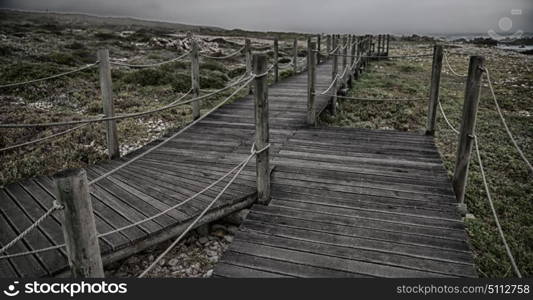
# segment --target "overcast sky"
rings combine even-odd
[[[76,12],[110,16],[130,16],[147,19],[162,20],[190,24],[213,25],[231,29],[236,28],[259,30],[315,32],[392,33],[484,33],[491,29],[500,32],[512,33],[517,30],[529,32],[533,31],[533,0],[0,0],[0,7],[34,10],[44,10]]]

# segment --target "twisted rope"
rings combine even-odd
[[[510,130],[504,117],[498,102],[493,88],[488,69],[484,68],[485,74],[486,74],[489,87],[499,116],[501,120],[507,134],[511,140],[514,146],[524,162],[529,169],[532,174],[533,172],[533,167],[529,161],[526,157],[522,150],[519,146]]]
[[[235,95],[252,81],[254,77],[244,80],[245,83],[238,88],[226,98],[214,107],[209,111],[177,132],[160,143],[151,148],[135,157],[125,162],[121,165],[105,173],[93,180],[89,182],[89,185],[93,184],[103,179],[134,162],[150,153],[164,145],[196,124],[202,120],[231,99]]]
[[[170,246],[153,261],[137,278],[143,278],[153,267],[157,265],[160,260],[178,244],[181,240],[200,220],[216,202],[225,192],[229,187],[233,183],[250,161],[256,154],[254,150],[249,156],[238,165],[239,168],[235,174],[224,187],[217,195],[199,215],[189,225],[173,242]]]
[[[36,144],[49,140],[68,134],[84,127],[88,125],[89,124],[83,124],[73,128],[60,132],[53,134],[49,136],[22,143],[11,146],[0,148],[0,152],[3,152],[11,150],[30,145],[35,144]]]
[[[402,99],[398,99],[390,98],[391,99],[383,98],[360,98],[354,97],[344,96],[329,94],[323,94],[321,95],[334,96],[338,98],[351,100],[368,101],[424,101],[428,99],[422,98]]]
[[[206,58],[216,60],[222,60],[230,58],[235,56],[239,54],[244,50],[246,46],[242,46],[241,48],[232,53],[225,56],[218,56],[220,57],[215,56],[211,56],[204,54],[200,54],[200,56]]]
[[[56,201],[54,201],[52,207],[48,209],[45,213],[26,229],[20,233],[20,234],[7,244],[3,247],[0,249],[0,253],[4,253],[12,247],[19,241],[21,240],[33,230],[36,228],[47,218],[55,211],[63,208],[63,206]]]
[[[189,51],[175,58],[165,61],[157,63],[149,64],[131,64],[116,62],[110,61],[110,64],[113,65],[128,67],[135,68],[146,68],[159,66],[177,61],[182,59],[189,55],[191,51]]]
[[[6,88],[35,83],[39,82],[53,79],[79,72],[93,67],[99,64],[99,61],[96,62],[77,69],[65,72],[50,76],[42,78],[15,83],[0,85],[0,88]]]
[[[497,214],[494,205],[490,192],[490,191],[485,174],[481,157],[478,144],[477,136],[474,134],[474,143],[477,157],[480,168],[483,183],[487,197],[494,219],[500,236],[504,245],[506,253],[510,261],[514,271],[519,278],[523,278],[518,268],[513,255],[508,244],[503,231]]]
[[[468,76],[466,75],[458,74],[452,67],[450,63],[449,62],[448,58],[447,51],[444,51],[444,58],[447,65],[447,66],[452,73],[454,75],[458,77],[462,77],[463,78]]]
[[[438,104],[439,108],[442,115],[446,123],[453,132],[457,134],[461,134],[460,133],[451,123],[447,117],[445,113],[441,104],[440,100],[439,99]]]
[[[240,83],[241,82],[235,82],[230,84],[225,87],[205,95],[204,95],[184,101],[180,102],[175,101],[165,106],[155,109],[142,112],[126,114],[111,117],[107,117],[95,119],[88,119],[68,121],[58,122],[45,123],[21,124],[0,124],[0,128],[20,128],[41,127],[64,126],[69,125],[73,125],[87,123],[94,123],[114,120],[118,120],[130,118],[138,117],[155,113],[170,109],[179,106],[187,104],[201,100],[207,98],[224,91]],[[185,96],[189,94],[192,91],[190,90]],[[180,99],[184,97],[182,96]]]

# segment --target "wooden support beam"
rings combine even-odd
[[[274,81],[277,82],[279,81],[279,42],[278,37],[275,37],[274,42],[273,49],[274,47],[274,58],[273,56],[274,62]]]
[[[253,63],[254,73],[258,75],[254,80],[255,92],[255,121],[256,125],[255,142],[256,150],[264,150],[256,155],[256,177],[258,202],[266,205],[270,200],[271,196],[271,188],[269,166],[270,153],[269,148],[263,149],[269,145],[269,115],[268,92],[268,76],[264,74],[267,70],[267,58],[265,54],[253,54]]]
[[[332,49],[336,49],[333,54],[332,78],[332,82],[337,77],[339,72],[338,67],[338,61],[339,55],[341,51],[339,47],[338,49],[339,41],[338,37],[334,37],[332,41],[333,42]],[[330,102],[329,106],[330,110],[330,114],[335,115],[336,115],[337,100],[337,96],[333,96],[330,98]],[[332,90],[330,90],[329,94],[333,94],[335,95],[337,94],[338,86],[338,82],[340,82],[340,78],[339,80],[338,78]]]
[[[97,51],[97,56],[99,63],[99,79],[103,106],[103,110],[105,117],[115,117],[114,109],[111,72],[109,61],[109,53],[108,49],[101,49]],[[106,137],[109,159],[115,159],[120,157],[117,128],[116,120],[109,120],[105,122],[106,124]]]
[[[298,49],[298,40],[296,39],[294,39],[293,44],[293,70],[295,74],[296,74],[298,70],[297,69]]]
[[[475,125],[479,99],[481,83],[481,79],[484,68],[484,56],[470,56],[469,70],[466,82],[462,119],[460,130],[459,141],[457,151],[455,167],[452,183],[458,204],[464,204],[464,200],[470,159],[472,148],[474,141]]]
[[[197,42],[193,36],[190,32],[189,37],[191,41],[191,51],[190,55],[191,61],[191,83],[192,93],[193,97],[198,97],[200,94],[200,86],[199,53],[199,47]],[[198,119],[201,114],[201,100],[198,100],[191,103],[193,119]]]
[[[443,49],[442,45],[435,45],[434,48],[433,61],[432,65],[431,82],[429,99],[428,108],[428,113],[426,131],[426,135],[433,135],[435,131],[437,111],[437,109],[439,98],[439,94],[441,71],[442,67],[443,53]]]
[[[315,94],[316,72],[316,44],[312,41],[311,37],[308,37],[307,45],[308,67],[307,65],[308,71],[308,83],[307,120],[307,125],[315,125],[316,121],[316,115]]]
[[[244,47],[245,56],[246,72],[247,76],[250,76],[252,72],[252,52],[251,43],[250,39],[245,39],[245,49]],[[253,88],[251,84],[249,86],[249,91],[250,95],[253,91]]]
[[[342,51],[342,69],[343,71],[347,64],[347,57],[349,42],[347,35],[344,35],[343,38],[343,45],[344,47]],[[344,77],[343,80],[344,82]]]
[[[68,256],[68,260],[71,270],[72,277],[77,278],[103,278],[104,274],[99,244],[89,190],[88,182],[85,170],[81,169],[67,169],[53,176],[56,190],[56,198],[64,207],[62,225]]]

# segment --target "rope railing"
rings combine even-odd
[[[425,101],[428,99],[426,98],[364,98],[345,96],[329,94],[322,94],[321,92],[321,95],[332,96],[334,96],[341,99],[353,100],[364,101],[377,101],[375,102],[382,101]]]
[[[82,124],[70,129],[59,132],[46,137],[40,138],[26,142],[21,143],[14,145],[2,148],[0,148],[0,152],[4,152],[13,150],[19,148],[35,144],[37,144],[63,136],[73,132],[82,128],[83,128],[89,124]]]
[[[444,52],[444,59],[448,68],[451,72],[454,75],[458,77],[465,78],[468,76],[465,74],[460,74],[455,71],[452,67],[448,59],[448,55],[446,49]]]
[[[515,148],[526,165],[529,169],[532,174],[533,172],[533,167],[516,141],[516,140],[513,135],[509,128],[501,110],[500,106],[497,100],[493,87],[488,69],[484,67],[484,72],[486,75],[488,83],[489,88],[497,110],[498,114],[506,132]]]
[[[483,165],[479,148],[479,144],[477,136],[474,133],[473,137],[474,141],[474,145],[482,179],[483,184],[487,197],[493,217],[495,221],[497,227],[498,233],[504,245],[505,250],[508,257],[511,263],[513,269],[516,275],[521,279],[522,276],[518,268],[513,255],[508,244],[504,233],[500,223],[499,218],[495,209],[493,201]],[[460,133],[451,123],[445,113],[439,100],[438,104],[439,104],[440,111],[447,124],[450,128],[455,134],[459,135]]]
[[[225,192],[233,183],[248,164],[255,155],[269,148],[271,144],[269,144],[264,148],[258,151],[255,148],[255,142],[252,146],[250,155],[229,172],[224,175],[229,176],[234,170],[238,168],[234,175],[216,196],[188,226],[172,243],[169,247],[158,256],[137,278],[142,278],[146,276],[159,262],[163,258],[180,242],[183,238],[202,218],[216,202]]]
[[[231,58],[238,55],[244,50],[246,46],[243,46],[234,52],[224,56],[208,56],[210,55],[200,53],[200,56],[209,59],[218,60],[222,60]]]
[[[57,210],[59,210],[63,208],[63,206],[56,201],[54,201],[52,207],[51,207],[40,217],[27,228],[23,231],[16,237],[0,249],[0,254],[4,253],[11,248],[18,242],[21,240],[32,231],[36,228],[45,220],[50,216]]]
[[[218,90],[212,92],[208,94],[199,96],[185,101],[177,102],[179,99],[169,104],[159,108],[146,111],[142,112],[126,114],[110,117],[97,118],[89,119],[66,121],[59,122],[39,123],[17,124],[0,124],[0,128],[20,128],[43,127],[63,126],[72,125],[82,124],[87,123],[96,123],[115,120],[120,120],[129,118],[133,118],[160,112],[179,106],[187,104],[201,100],[212,96],[229,89],[234,86],[241,82],[234,82]],[[185,96],[191,93],[189,90]]]
[[[95,179],[89,182],[89,185],[93,184],[107,177],[121,169],[127,166],[150,153],[164,145],[196,124],[202,120],[227,102],[241,90],[249,84],[254,78],[252,75],[250,78],[243,80],[244,84],[243,84],[233,92],[226,98],[206,113],[198,118],[194,121],[190,123],[186,126],[160,143],[156,145],[148,150],[129,160],[125,162],[119,166],[109,171]],[[214,95],[216,93],[210,93],[210,95]]]
[[[331,54],[334,55],[343,57],[347,57],[366,58],[407,58],[426,57],[432,57],[433,55],[434,54],[429,54],[409,55],[405,55],[387,56],[383,56],[367,55],[363,55],[359,56],[355,55],[346,55],[339,53],[341,54]]]
[[[20,82],[0,85],[0,88],[9,88],[24,85],[45,81],[53,79],[58,78],[85,70],[93,67],[99,64],[98,60],[97,62],[78,68],[74,70],[64,72],[46,77],[31,80]]]
[[[251,158],[257,154],[267,149],[271,145],[267,145],[266,147],[258,151],[254,149],[250,155],[236,166],[216,180],[198,192],[177,204],[166,209],[151,216],[127,225],[97,235],[98,238],[102,238],[140,225],[167,214],[172,211],[188,203],[212,188],[229,176],[238,169],[240,170],[236,174],[240,174],[242,170],[248,163]],[[54,206],[51,208],[41,217],[23,232],[0,250],[0,254],[4,253],[34,229],[55,211],[63,207],[56,201],[54,201]],[[55,250],[66,246],[66,244],[61,244],[35,250],[0,256],[0,260],[30,255]],[[212,203],[214,203],[230,185],[227,185],[220,194]],[[193,221],[191,228],[196,224]],[[189,231],[186,229],[185,233]],[[235,180],[234,178],[231,182]]]
[[[480,153],[478,144],[478,140],[476,135],[474,135],[474,144],[476,152],[477,159],[479,164],[481,176],[487,197],[497,228],[499,234],[502,241],[504,245],[505,251],[511,263],[513,269],[518,278],[522,278],[521,272],[519,270],[514,257],[507,242],[505,235],[502,228],[496,211],[494,205],[491,195],[490,190],[485,173]]]
[[[130,64],[113,61],[108,62],[112,65],[122,66],[126,67],[137,68],[146,68],[155,67],[167,64],[184,59],[185,58],[189,55],[191,51],[189,51],[175,58],[168,60],[156,63],[148,64]]]

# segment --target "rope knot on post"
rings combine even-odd
[[[264,147],[258,151],[255,143],[255,141],[252,145],[250,152],[250,154],[255,155],[255,154],[259,154],[270,148],[271,144],[269,143]]]

